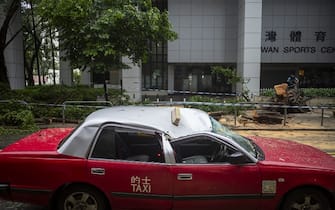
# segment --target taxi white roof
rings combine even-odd
[[[202,111],[197,109],[185,108],[178,108],[180,113],[180,120],[178,125],[173,124],[172,119],[172,113],[177,107],[167,107],[145,106],[120,106],[99,110],[94,112],[87,117],[84,123],[86,126],[93,125],[100,125],[107,122],[112,122],[126,124],[139,125],[154,128],[161,131],[168,133],[171,137],[178,137],[190,134],[201,131],[212,131],[211,124],[208,114]]]
[[[185,136],[199,132],[212,131],[211,121],[207,113],[200,110],[187,108],[178,108],[178,124],[173,122],[173,113],[176,108],[172,107],[139,106],[119,106],[117,107],[107,108],[96,111],[89,115],[81,125],[70,135],[62,146],[58,150],[59,153],[81,157],[85,157],[87,154],[96,134],[98,131],[100,126],[107,123],[116,123],[126,125],[136,126],[140,128],[151,128],[168,134],[173,138],[177,138],[183,136]]]

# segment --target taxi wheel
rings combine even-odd
[[[329,210],[331,209],[329,201],[326,196],[325,194],[318,190],[314,189],[300,189],[294,191],[287,196],[282,207],[282,210]]]
[[[57,202],[57,210],[75,210],[79,209],[86,210],[104,210],[109,209],[105,199],[104,200],[104,196],[100,192],[93,188],[89,186],[71,186],[67,188],[66,188],[60,196]]]

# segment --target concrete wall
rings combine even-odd
[[[126,89],[126,94],[129,95],[131,101],[135,102],[140,101],[141,101],[142,97],[142,74],[141,67],[133,64],[128,57],[123,57],[123,62],[131,68],[127,69],[123,69],[122,72],[122,86],[125,91]]]
[[[5,55],[8,77],[9,77],[10,85],[12,89],[21,89],[25,87],[24,68],[24,63],[23,40],[23,36],[21,31],[16,37],[7,47],[5,50]],[[22,24],[21,15],[19,10],[12,20],[7,36],[7,41],[16,34],[19,29],[20,31]],[[3,9],[4,5],[0,2],[0,25],[2,25],[4,18],[5,14]]]
[[[245,84],[239,84],[237,87],[237,93],[241,93],[247,91],[251,95],[259,95],[260,83],[261,46],[262,7],[262,0],[239,0],[238,37],[238,51],[237,58],[238,56],[237,69],[238,75],[244,80]]]
[[[237,61],[236,57],[237,49],[237,0],[169,0],[168,2],[169,18],[173,26],[173,30],[177,32],[179,36],[177,40],[168,43],[168,63],[219,63],[228,62],[232,63]]]

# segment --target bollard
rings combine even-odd
[[[237,124],[237,109],[235,105],[234,107],[234,124],[235,128]]]
[[[285,106],[284,111],[284,115],[283,126],[286,126],[287,116],[287,109]]]
[[[321,126],[323,126],[324,118],[324,108],[321,108]]]

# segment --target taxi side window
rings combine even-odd
[[[138,130],[110,127],[105,127],[100,133],[93,150],[91,157],[94,158],[104,159],[125,160],[130,161],[153,162],[164,162],[164,156],[162,152],[162,149],[159,136],[149,133],[142,132]]]
[[[176,163],[191,164],[199,164],[222,163],[226,163],[227,156],[235,151],[231,148],[224,144],[213,140],[207,137],[203,137],[199,136],[200,137],[195,137],[187,139],[178,140],[171,143],[172,146],[175,152]]]

